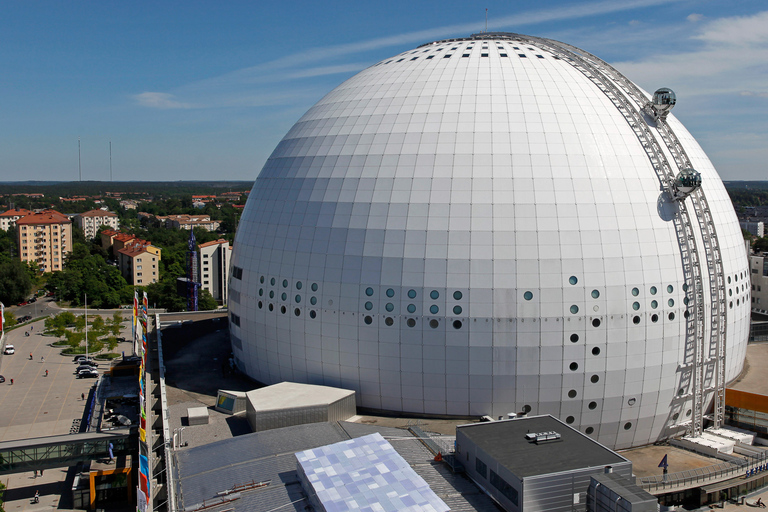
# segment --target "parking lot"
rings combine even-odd
[[[52,347],[53,337],[42,335],[43,324],[40,320],[6,333],[6,344],[15,345],[15,355],[0,355],[0,374],[6,378],[0,387],[0,441],[68,434],[73,426],[73,422],[82,418],[85,405],[81,398],[84,393],[86,398],[96,379],[77,379],[73,373],[76,367],[71,356],[60,355],[62,347]],[[131,342],[120,343],[116,350],[130,352]],[[99,362],[99,373],[109,367],[109,362]],[[130,339],[129,325],[124,336]]]

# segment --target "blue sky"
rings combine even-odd
[[[702,145],[724,179],[766,180],[768,156],[768,4],[763,1],[620,0],[568,2],[452,1],[324,2],[300,0],[292,2],[222,2],[6,1],[0,6],[0,180],[78,180],[78,136],[82,145],[82,175],[85,180],[108,180],[110,139],[114,180],[253,180],[280,139],[303,113],[330,90],[365,67],[426,42],[483,31],[488,8],[488,30],[517,32],[561,40],[585,49],[610,62],[647,91],[670,86],[679,96],[675,113]]]

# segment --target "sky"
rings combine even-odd
[[[110,180],[110,141],[112,177],[115,181],[254,180],[277,143],[306,110],[343,81],[376,62],[434,40],[465,36],[487,29],[491,31],[508,31],[556,39],[580,47],[606,60],[648,92],[670,86],[679,98],[674,113],[703,147],[724,180],[768,180],[768,3],[762,0],[728,2],[704,0],[624,0],[512,2],[508,0],[351,2],[298,0],[291,2],[241,1],[24,1],[4,0],[0,6],[0,181],[49,181]]]

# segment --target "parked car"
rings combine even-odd
[[[76,363],[82,360],[87,360],[87,356],[86,356],[82,354],[80,355],[75,355],[73,359],[73,362]]]
[[[88,359],[81,359],[77,361],[78,364],[82,366],[83,365],[95,368],[99,366],[98,363]]]
[[[85,369],[78,372],[77,374],[77,378],[98,378],[99,374],[97,370],[88,368],[90,369]]]
[[[17,304],[19,306],[24,306],[28,304],[26,301],[23,301]]]
[[[9,344],[7,345],[6,345],[4,350],[4,354],[9,355],[15,354],[15,349],[14,345],[10,344]]]
[[[0,375],[0,383],[4,383],[5,381],[5,380],[4,376]]]
[[[83,370],[95,370],[97,369],[93,367],[88,365],[81,365],[76,368],[74,373],[77,373]]]

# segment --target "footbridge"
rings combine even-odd
[[[124,431],[120,433],[82,433],[0,442],[0,475],[68,466],[72,466],[80,462],[110,458],[109,445],[112,444],[112,453],[115,458],[137,452],[137,433],[133,431]]]

